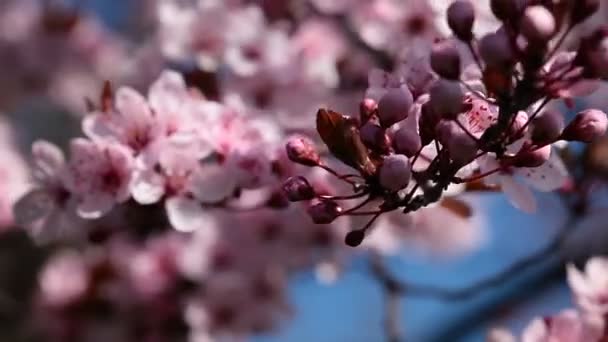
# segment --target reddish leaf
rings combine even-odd
[[[367,149],[362,142],[354,119],[348,117],[334,111],[323,109],[319,109],[316,122],[319,135],[330,151],[334,156],[346,164],[358,170],[367,176],[372,175],[375,171],[375,166],[370,159]]]
[[[472,209],[466,202],[450,197],[446,197],[441,200],[440,205],[458,216],[465,219],[471,217],[473,213]]]
[[[472,181],[465,183],[465,191],[470,192],[500,192],[501,190],[500,186],[494,185],[490,185],[486,184],[481,180],[474,180],[476,181]]]

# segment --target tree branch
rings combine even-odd
[[[372,273],[381,286],[382,286],[384,298],[384,328],[386,336],[386,340],[389,342],[398,342],[402,341],[401,315],[399,306],[402,294],[402,285],[388,270],[384,264],[381,256],[377,253],[372,252],[371,259],[371,267]]]
[[[385,301],[385,309],[384,326],[388,342],[397,342],[402,341],[401,315],[399,308],[401,297],[406,296],[433,297],[448,301],[463,300],[476,296],[489,289],[499,286],[513,277],[533,267],[546,258],[555,254],[574,230],[571,228],[581,215],[571,214],[549,244],[537,251],[513,263],[505,269],[470,285],[464,288],[456,289],[451,289],[411,283],[397,278],[384,264],[382,256],[376,252],[370,252],[370,265],[373,277],[379,282],[383,289]]]

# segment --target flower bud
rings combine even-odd
[[[430,57],[430,63],[433,70],[441,77],[451,80],[459,80],[461,71],[460,53],[452,41],[445,41],[436,44],[433,46]]]
[[[600,0],[580,0],[572,7],[571,18],[573,24],[577,24],[585,20],[592,15],[599,9],[600,5]]]
[[[367,147],[373,150],[380,152],[387,152],[390,147],[390,138],[386,135],[386,130],[375,123],[369,122],[361,127],[360,131],[360,135],[363,142]]]
[[[532,150],[526,148],[522,148],[510,161],[510,165],[517,167],[536,167],[540,166],[550,159],[551,151],[551,145],[545,145],[545,146]]]
[[[408,157],[412,157],[420,150],[421,146],[421,138],[415,129],[411,129],[407,127],[402,127],[393,134],[392,143],[393,141],[393,147],[396,153],[402,154]]]
[[[413,97],[406,85],[398,88],[392,88],[379,100],[378,107],[378,115],[381,125],[387,128],[398,122],[399,122],[407,118],[410,109],[413,103]]]
[[[362,101],[361,102],[359,106],[360,116],[360,120],[362,123],[366,123],[373,115],[377,109],[378,104],[375,100],[368,98],[367,98]]]
[[[358,229],[359,230],[354,230],[348,233],[347,234],[345,238],[345,244],[351,247],[356,247],[360,245],[363,241],[365,237],[365,232],[364,230]]]
[[[385,158],[379,172],[379,181],[381,186],[386,189],[394,192],[403,189],[408,185],[411,178],[411,168],[409,160],[405,155],[392,155]]]
[[[485,35],[479,42],[479,52],[484,61],[489,65],[499,67],[503,67],[511,64],[514,59],[514,53],[508,35],[504,29],[501,29],[496,32]]]
[[[555,34],[556,28],[556,21],[554,17],[548,9],[540,5],[531,6],[526,9],[523,16],[521,24],[521,33],[531,42],[538,42],[546,44],[551,37]]]
[[[473,4],[467,0],[456,0],[448,7],[447,16],[448,25],[455,35],[455,36],[464,41],[470,41],[473,37],[472,31],[475,18],[475,10]]]
[[[493,13],[499,20],[503,21],[508,20],[512,20],[519,17],[524,4],[522,0],[490,0],[490,7]]]
[[[311,218],[315,224],[328,224],[334,221],[342,213],[342,209],[336,202],[328,200],[323,200],[311,206],[308,209],[308,213]]]
[[[437,128],[437,136],[442,145],[445,146],[448,151],[450,157],[457,165],[465,165],[472,161],[477,154],[478,149],[477,142],[458,126],[457,122],[444,120],[440,122]]]
[[[289,159],[294,162],[304,165],[309,166],[317,166],[320,161],[320,157],[314,145],[314,143],[307,138],[299,136],[289,138],[289,140],[286,145],[286,151]]]
[[[301,176],[296,176],[288,178],[283,185],[283,190],[287,197],[289,201],[293,202],[309,200],[313,199],[316,195],[314,188],[310,184],[307,179]]]
[[[608,126],[608,119],[606,113],[600,110],[594,109],[589,109],[578,113],[572,122],[566,127],[562,133],[561,138],[565,140],[573,140],[589,143],[606,134]]]
[[[290,204],[291,200],[287,197],[286,191],[277,190],[270,194],[265,203],[268,208],[274,209],[278,210],[288,208]]]
[[[564,118],[560,112],[553,110],[549,110],[534,119],[532,123],[532,133],[531,138],[534,143],[538,145],[542,145],[549,144],[559,139],[563,129],[564,129]]]
[[[458,114],[462,112],[464,99],[464,93],[459,83],[454,81],[450,81],[445,79],[440,79],[430,88],[430,104],[434,112],[446,119],[454,119]]]

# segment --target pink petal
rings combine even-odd
[[[567,274],[567,282],[575,296],[581,296],[579,295],[587,296],[592,295],[593,292],[589,285],[589,281],[582,272],[577,269],[573,264],[569,264],[566,266]]]
[[[593,287],[597,290],[603,292],[608,293],[608,258],[600,257],[593,257],[587,261],[585,271],[590,282]]]
[[[522,334],[522,342],[546,342],[549,336],[549,332],[547,326],[542,318],[536,318],[525,328]]]
[[[517,208],[527,213],[534,213],[537,207],[535,198],[531,190],[526,186],[516,181],[510,176],[501,176],[501,181],[502,189],[512,205]]]
[[[97,194],[92,194],[85,196],[81,198],[77,206],[77,212],[80,217],[87,219],[96,219],[101,217],[110,212],[113,207],[115,203],[114,198],[110,194],[104,193]]]
[[[49,192],[44,190],[32,190],[16,202],[13,208],[15,219],[15,223],[18,225],[27,227],[39,220],[49,215],[55,207],[55,201]]]
[[[185,81],[179,73],[172,71],[164,71],[159,78],[151,85],[148,97],[151,107],[158,115],[165,116],[177,113],[188,93]]]
[[[569,176],[568,172],[561,158],[555,151],[552,151],[549,160],[539,167],[535,168],[523,168],[517,169],[516,173],[524,178],[525,182],[537,190],[545,192],[554,191],[564,185]]]
[[[131,193],[135,201],[141,204],[152,204],[157,202],[161,199],[165,192],[165,181],[163,177],[154,171],[147,170],[136,172],[130,185]]]
[[[85,135],[93,140],[111,140],[117,138],[117,133],[115,129],[114,130],[111,122],[112,118],[111,115],[119,115],[114,113],[99,113],[97,114],[87,115],[82,121],[82,129]]]
[[[145,98],[140,94],[136,91],[130,88],[126,87],[122,87],[117,90],[115,97],[115,105],[120,114],[127,118],[131,120],[135,120],[143,116],[151,116],[151,112]]]
[[[37,179],[42,182],[45,183],[51,182],[57,179],[65,164],[65,159],[62,151],[55,145],[47,141],[41,140],[33,142],[32,149],[32,154],[36,168],[34,174]]]
[[[198,170],[193,176],[189,188],[197,199],[206,203],[212,203],[220,201],[232,196],[236,186],[236,178],[235,172],[230,169],[216,165],[205,165]]]
[[[198,201],[189,198],[176,196],[168,199],[165,203],[166,210],[169,221],[175,230],[186,232],[191,232],[199,229],[203,229],[208,223],[210,220],[210,215],[206,213],[202,206]]]

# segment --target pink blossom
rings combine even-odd
[[[54,240],[58,238],[65,239],[71,239],[75,237],[81,237],[83,221],[76,213],[76,203],[75,199],[66,188],[65,181],[67,170],[63,153],[58,147],[46,141],[39,140],[32,145],[33,165],[34,163],[33,175],[36,182],[35,187],[17,201],[13,207],[16,223],[28,229],[37,240],[41,241]]]
[[[114,99],[116,109],[109,112],[99,112],[86,117],[83,121],[83,130],[92,140],[116,141],[127,146],[134,151],[139,163],[150,164],[154,162],[164,139],[178,134],[194,136],[195,129],[192,125],[193,116],[197,114],[194,101],[189,92],[181,75],[171,71],[166,71],[151,85],[147,100],[132,88],[119,88]]]
[[[45,304],[60,307],[69,305],[81,299],[87,290],[90,282],[87,266],[82,256],[73,251],[65,251],[52,257],[44,267],[39,277],[39,283],[42,299]]]
[[[529,213],[536,211],[536,201],[530,188],[540,191],[546,192],[558,189],[565,184],[568,174],[566,169],[559,155],[553,150],[548,161],[538,167],[533,168],[521,167],[511,167],[501,168],[499,163],[491,156],[487,155],[479,158],[478,163],[480,167],[480,172],[483,173],[499,169],[499,171],[484,178],[486,183],[499,185],[511,203],[517,208]]]
[[[567,267],[568,282],[574,294],[577,305],[584,311],[590,314],[603,315],[608,313],[608,259],[601,257],[593,257],[587,261],[584,272],[579,271],[574,265],[570,264]]]
[[[568,309],[560,312],[554,316],[534,319],[524,330],[519,340],[523,342],[584,342],[599,341],[603,334],[604,322],[596,317],[588,317],[572,309]],[[503,331],[495,330],[488,338],[488,342],[510,342],[518,340],[510,333]]]
[[[78,214],[84,218],[98,218],[109,212],[115,204],[125,202],[130,196],[130,190],[129,185],[131,180],[134,163],[131,150],[119,144],[113,143],[96,143],[80,138],[72,140],[70,147],[70,159],[68,163],[68,170],[65,181],[66,187],[76,197]]]
[[[441,203],[437,205],[433,205],[408,214],[397,212],[391,213],[381,217],[376,224],[376,227],[365,242],[363,246],[377,250],[385,254],[398,254],[403,252],[403,248],[432,257],[452,257],[463,254],[474,249],[484,241],[485,237],[484,224],[485,220],[482,214],[475,211],[473,216],[467,216],[467,213],[458,212]],[[458,202],[464,204],[464,208],[468,207],[471,212],[479,207],[474,200],[466,200],[462,202],[456,197]],[[447,223],[450,227],[449,231],[444,228]],[[455,201],[451,197],[448,201]]]

